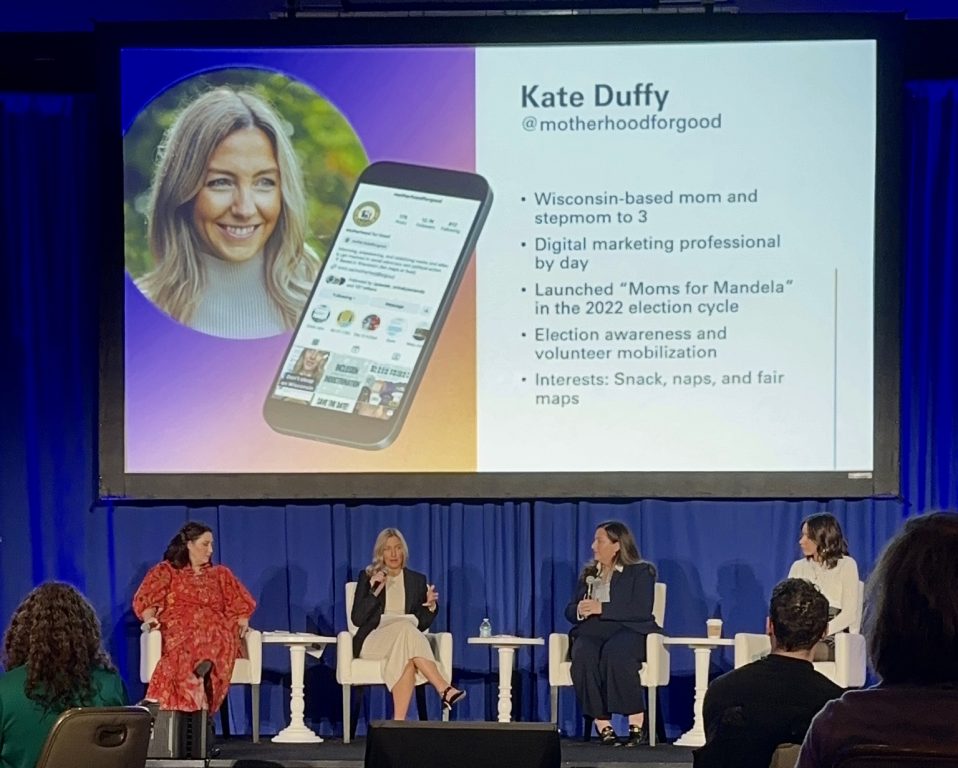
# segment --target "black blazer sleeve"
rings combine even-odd
[[[385,602],[384,591],[381,591],[379,596],[373,595],[368,574],[363,570],[359,575],[351,613],[351,620],[354,625],[361,627],[370,622],[373,618],[377,619],[376,624],[378,624],[378,618],[384,612]]]
[[[378,627],[381,618],[385,610],[385,589],[376,597],[372,592],[368,575],[363,569],[359,575],[351,613],[351,620],[357,627],[357,631],[353,639],[353,648],[354,656],[359,658],[362,646],[367,636]]]
[[[577,624],[581,623],[577,614],[577,608],[578,604],[585,596],[587,591],[587,587],[584,576],[580,576],[574,593],[572,598],[565,608],[565,615],[567,620],[572,624]]]
[[[654,625],[652,613],[655,579],[655,572],[650,563],[641,562],[633,565],[625,566],[622,572],[614,572],[610,586],[610,601],[603,604],[600,619],[604,621],[616,621],[627,624],[638,630],[635,624]]]
[[[404,582],[406,601],[406,612],[416,616],[420,631],[426,631],[430,627],[434,620],[438,611],[431,611],[423,605],[426,598],[427,580],[424,574],[406,569],[404,573]]]

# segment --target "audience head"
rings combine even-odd
[[[797,578],[788,578],[777,584],[773,589],[769,607],[769,628],[772,636],[773,650],[790,652],[810,650],[824,637],[828,623],[829,604],[826,597],[809,581]]]
[[[630,530],[624,523],[617,521],[606,521],[597,526],[592,546],[595,562],[604,566],[627,565],[638,563],[641,559],[635,539]]]
[[[283,120],[268,103],[251,91],[220,87],[199,95],[180,112],[159,147],[151,194],[149,221],[149,244],[157,267],[139,283],[149,297],[162,309],[181,322],[188,322],[198,303],[205,278],[198,255],[198,249],[229,261],[239,260],[222,250],[217,239],[208,237],[205,232],[216,227],[204,227],[199,219],[205,195],[220,191],[207,182],[212,158],[228,139],[233,140],[242,132],[260,137],[268,149],[262,163],[276,168],[276,173],[268,177],[273,189],[258,188],[258,201],[270,192],[275,198],[270,200],[257,236],[249,241],[266,257],[266,288],[291,328],[296,323],[319,263],[305,244],[308,225],[306,193],[300,164]],[[253,254],[242,251],[239,261],[250,258]]]
[[[799,545],[804,556],[822,563],[827,568],[834,568],[841,557],[849,554],[847,544],[839,523],[833,515],[824,513],[809,516],[802,523]]]
[[[398,529],[390,527],[384,529],[378,534],[373,548],[372,563],[366,568],[367,574],[371,575],[377,571],[389,570],[396,571],[406,567],[409,556],[408,546],[404,537]]]
[[[212,545],[213,537],[211,527],[199,522],[191,521],[184,525],[168,544],[163,559],[169,562],[176,568],[183,568],[189,565],[204,565],[211,560],[213,549]]]
[[[864,631],[873,668],[886,684],[906,683],[922,685],[958,683],[958,513],[936,513],[910,519],[884,549],[868,582]]]
[[[3,640],[3,661],[6,669],[26,666],[27,676],[25,687],[27,696],[47,708],[59,710],[91,703],[93,692],[91,672],[96,667],[115,671],[109,656],[103,648],[100,623],[92,606],[74,586],[60,582],[46,582],[32,590],[15,610]]]

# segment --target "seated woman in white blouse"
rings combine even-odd
[[[816,646],[814,661],[834,660],[834,634],[854,628],[857,632],[861,621],[859,595],[859,575],[857,563],[849,554],[847,543],[837,519],[830,514],[823,513],[810,516],[803,521],[799,543],[803,558],[793,563],[787,577],[804,579],[813,583],[829,599],[830,617],[826,640]]]

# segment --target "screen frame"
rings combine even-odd
[[[100,501],[221,500],[491,499],[752,498],[843,498],[892,497],[900,495],[900,380],[901,276],[903,267],[902,202],[903,17],[897,14],[715,15],[592,13],[588,14],[378,17],[194,23],[106,24],[97,26],[98,111],[100,115],[102,260],[101,264],[100,367],[97,488]],[[129,473],[125,472],[124,343],[123,155],[120,108],[120,51],[125,48],[257,48],[451,45],[621,44],[667,42],[732,42],[831,39],[876,40],[876,97],[873,467],[871,472],[520,472],[205,474]]]

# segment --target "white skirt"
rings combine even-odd
[[[382,676],[388,689],[391,690],[402,675],[409,661],[414,658],[423,658],[436,661],[428,641],[421,631],[409,621],[398,620],[376,628],[365,638],[359,658],[367,660],[379,660]],[[426,683],[425,678],[417,669],[415,685]]]

